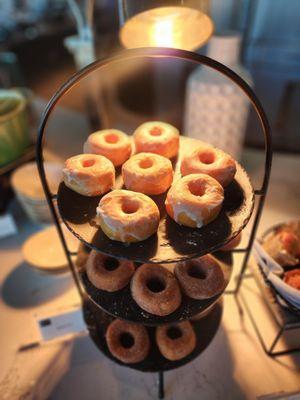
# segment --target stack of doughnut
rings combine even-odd
[[[114,357],[126,364],[132,364],[141,362],[147,357],[150,351],[150,341],[147,329],[142,325],[128,322],[117,319],[110,323],[106,331],[106,342],[109,350]],[[179,323],[170,325],[167,324],[157,327],[155,333],[155,341],[160,352],[167,360],[174,361],[183,359],[193,352],[196,346],[197,338],[193,326],[189,321],[184,321]]]
[[[107,129],[95,132],[89,135],[83,147],[84,153],[70,158],[65,163],[63,174],[65,185],[80,194],[86,196],[102,196],[96,211],[96,223],[110,239],[126,243],[142,241],[155,234],[159,226],[160,214],[156,204],[149,196],[158,195],[167,192],[165,207],[168,215],[178,224],[194,228],[199,228],[208,224],[216,218],[221,210],[224,198],[224,189],[234,178],[236,171],[235,161],[227,154],[220,150],[203,143],[199,145],[181,160],[180,169],[182,177],[173,181],[174,173],[170,159],[174,160],[178,156],[180,138],[179,131],[168,123],[156,121],[142,123],[134,132],[132,141],[123,131],[115,129]],[[116,169],[120,167],[123,180],[126,189],[114,190]]]
[[[210,255],[186,262],[176,264],[174,274],[163,266],[146,264],[142,265],[135,270],[134,264],[130,261],[123,261],[92,251],[88,257],[86,265],[86,272],[90,281],[96,288],[109,292],[114,292],[122,289],[131,282],[131,291],[132,297],[141,309],[155,315],[162,316],[169,315],[180,307],[182,296],[182,292],[187,296],[194,299],[206,299],[218,295],[224,288],[224,276],[218,263]],[[124,363],[128,364],[141,362],[148,356],[150,349],[150,342],[147,329],[142,325],[119,320],[114,320],[109,326],[106,332],[106,339],[107,345],[112,355]],[[165,324],[156,328],[155,339],[160,353],[167,359],[171,361],[179,360],[192,353],[196,345],[196,336],[192,324],[187,321],[174,324]]]
[[[220,294],[224,289],[225,285],[225,281],[222,269],[216,259],[209,255],[204,256],[175,264],[174,274],[162,265],[156,264],[143,264],[136,269],[132,261],[120,260],[92,251],[89,256],[86,265],[86,273],[90,282],[98,289],[108,292],[115,292],[124,288],[130,284],[130,289],[131,295],[136,304],[143,310],[153,315],[161,317],[169,315],[178,310],[181,305],[182,299],[182,294],[192,299],[201,300],[212,298]]]

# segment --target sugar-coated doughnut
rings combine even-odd
[[[133,136],[137,153],[144,152],[148,152],[158,154],[167,158],[171,158],[175,157],[178,153],[179,147],[179,133],[178,129],[171,125],[167,123],[156,121],[151,121],[141,124],[135,131]]]
[[[116,319],[108,327],[106,334],[106,339],[107,345],[112,355],[121,361],[127,364],[137,363],[140,362],[146,358],[150,349],[150,342],[147,330],[143,325],[131,323]]]
[[[179,360],[187,356],[195,349],[196,345],[196,335],[194,329],[192,325],[189,321],[184,321],[179,323],[171,325],[167,324],[156,327],[156,341],[159,349],[162,355],[167,359],[172,361]]]
[[[181,294],[179,286],[174,275],[168,270],[161,265],[143,264],[136,271],[131,281],[131,294],[136,303],[144,310],[152,314],[160,316],[168,315],[175,311],[181,305]]]
[[[200,173],[207,174],[215,179],[224,187],[228,185],[234,178],[236,171],[236,164],[234,160],[231,156],[224,152],[211,146],[203,144],[204,145],[199,146],[193,151],[188,155],[184,157],[181,163],[181,172],[183,176],[191,174]]]
[[[119,290],[125,287],[129,282],[131,278],[134,273],[135,269],[133,262],[125,260],[119,260],[115,258],[104,255],[93,250],[90,254],[86,266],[86,272],[89,279],[92,284],[97,288],[106,291],[110,292],[114,292]]]
[[[85,196],[96,196],[101,195],[109,191],[114,186],[115,180],[115,169],[111,161],[101,155],[89,154],[81,154],[72,157],[66,160],[63,170],[63,178],[65,185],[76,192]]]
[[[96,222],[110,239],[128,243],[141,241],[146,239],[156,232],[158,228],[160,216],[159,210],[155,202],[150,198],[144,194],[126,190],[115,190],[102,197],[96,211]]]
[[[224,191],[221,185],[213,178],[208,175],[202,174],[193,174],[184,177],[175,182],[171,187],[167,195],[165,204],[168,215],[178,223],[182,225],[195,228],[199,228],[209,223],[217,217],[221,209],[224,198]]]
[[[119,166],[123,164],[130,156],[132,151],[131,140],[126,134],[119,130],[113,129],[105,129],[92,133],[84,144],[84,153],[90,153],[99,154],[104,156],[110,160],[115,166]]]
[[[173,172],[172,165],[169,159],[159,155],[151,153],[140,153],[133,156],[122,165],[122,174],[124,183],[127,189],[128,189],[150,195],[156,195],[165,192],[171,185],[173,178]]]
[[[184,262],[180,262],[175,265],[174,272],[177,279],[183,291],[188,297],[199,300],[210,298],[219,294],[223,291],[225,284],[224,275],[222,270],[217,261],[208,255],[206,255],[201,257]]]
[[[230,251],[237,247],[240,243],[242,238],[242,233],[241,233],[236,236],[230,241],[225,245],[220,248],[221,251]]]

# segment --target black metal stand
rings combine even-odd
[[[163,399],[164,397],[164,376],[162,371],[158,372],[158,395],[159,399]]]
[[[262,299],[278,329],[278,330],[274,338],[268,346],[264,338],[254,313],[251,306],[243,294],[243,290],[240,290],[236,296],[236,300],[241,299],[245,310],[253,327],[263,349],[268,356],[275,357],[294,353],[300,351],[300,347],[298,346],[289,348],[282,350],[276,350],[278,344],[280,340],[287,331],[298,331],[300,334],[300,315],[299,311],[294,311],[287,307],[283,307],[278,301],[277,296],[272,287],[268,286],[258,266],[251,266],[251,274],[244,275],[242,279],[242,283],[251,279],[257,286],[261,295]]]
[[[244,92],[251,102],[257,114],[262,127],[265,143],[265,168],[261,188],[255,190],[255,194],[258,198],[258,202],[252,229],[247,247],[243,249],[234,250],[233,252],[241,252],[245,253],[240,275],[236,287],[232,292],[235,296],[240,288],[249,257],[250,252],[256,232],[263,208],[270,175],[272,157],[270,127],[266,115],[260,102],[253,91],[243,79],[230,69],[216,61],[201,55],[187,51],[167,48],[146,48],[127,50],[116,56],[106,60],[97,61],[91,64],[74,75],[57,91],[48,104],[43,114],[39,129],[37,145],[37,163],[41,180],[50,210],[66,255],[73,278],[82,300],[83,306],[86,300],[86,295],[81,283],[78,272],[71,257],[73,253],[69,251],[62,229],[59,223],[59,214],[54,204],[56,200],[56,194],[51,193],[47,180],[44,167],[43,152],[43,144],[46,127],[49,118],[53,110],[64,95],[72,89],[80,81],[89,74],[111,63],[120,62],[128,60],[147,58],[167,57],[173,59],[188,61],[195,64],[207,66],[224,75],[238,85],[240,89]],[[158,394],[159,398],[164,398],[164,378],[163,371],[158,371]]]

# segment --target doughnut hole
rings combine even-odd
[[[127,332],[122,332],[124,333],[121,333],[119,340],[122,347],[127,349],[133,347],[134,343],[134,338],[131,334]]]
[[[158,127],[153,127],[149,132],[151,136],[161,136],[163,132],[162,128]]]
[[[119,140],[119,139],[118,135],[117,135],[113,133],[108,133],[110,134],[105,135],[105,141],[110,144],[114,144],[118,142]]]
[[[192,264],[191,265],[187,271],[189,276],[193,278],[200,279],[204,279],[206,278],[206,274],[205,273],[198,265]]]
[[[95,163],[95,159],[83,159],[81,163],[83,168],[87,168],[92,167]]]
[[[206,150],[200,153],[199,153],[198,157],[200,162],[204,164],[210,164],[214,163],[215,159],[215,155],[213,151],[211,150]]]
[[[158,293],[163,291],[166,287],[166,283],[163,280],[156,277],[152,277],[147,280],[146,285],[149,290],[154,293]]]
[[[119,266],[119,260],[116,259],[112,257],[107,257],[104,262],[103,264],[104,268],[108,271],[112,271],[116,270]]]
[[[147,169],[152,167],[153,165],[153,160],[149,158],[144,158],[146,159],[142,159],[139,163],[139,167],[143,169]]]
[[[179,328],[175,326],[172,326],[168,328],[166,333],[169,338],[173,340],[175,340],[181,337],[182,336],[182,332]]]
[[[122,205],[122,212],[126,214],[133,214],[138,211],[139,207],[139,203],[135,200],[131,199],[125,199]]]
[[[188,183],[188,188],[189,190],[192,195],[201,197],[202,196],[205,194],[205,185],[203,182],[199,181],[192,181]]]

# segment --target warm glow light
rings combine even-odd
[[[146,11],[136,15],[127,21],[121,30],[120,35],[121,42],[126,48],[149,47],[169,47],[189,50],[193,50],[203,45],[209,39],[213,32],[213,24],[211,19],[205,14],[199,10],[185,7],[161,7]]]

